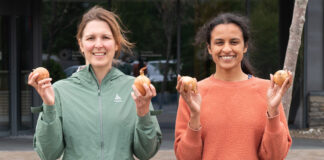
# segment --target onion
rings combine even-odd
[[[277,85],[282,86],[282,85],[284,82],[289,76],[287,71],[283,70],[278,70],[274,75],[274,81]]]
[[[134,84],[138,90],[141,94],[143,96],[147,95],[146,94],[145,87],[144,89],[143,84],[147,84],[147,86],[150,86],[151,83],[149,78],[144,75],[144,70],[148,67],[144,67],[140,69],[140,75],[137,77],[136,78],[134,82]]]
[[[197,80],[191,77],[187,76],[184,76],[180,79],[182,79],[182,84],[184,88],[184,91],[187,92],[190,90],[190,85],[192,86],[191,89],[194,93],[197,93]]]
[[[46,78],[49,78],[49,73],[47,69],[43,67],[39,67],[33,70],[33,74],[38,73],[39,74],[36,80],[37,83],[39,83],[37,82]]]

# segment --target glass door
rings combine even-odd
[[[10,126],[9,117],[9,76],[8,72],[9,68],[9,36],[8,32],[6,32],[9,28],[8,23],[9,25],[9,19],[8,17],[0,16],[0,135],[1,135],[9,133]]]
[[[25,134],[29,133],[32,129],[32,114],[30,110],[30,106],[32,105],[32,88],[28,84],[28,76],[32,69],[32,61],[33,63],[32,56],[32,31],[31,33],[32,27],[29,22],[31,21],[30,16],[16,16],[17,28],[17,47],[18,61],[17,68],[19,68],[18,72],[20,73],[18,76],[19,85],[20,93],[20,102],[17,110],[18,120],[17,118],[19,134]]]

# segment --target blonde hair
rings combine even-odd
[[[85,26],[91,21],[96,20],[98,20],[106,22],[109,26],[112,32],[115,42],[118,47],[118,48],[117,52],[115,56],[117,59],[120,55],[121,50],[122,51],[131,53],[132,51],[131,50],[134,46],[134,44],[128,41],[126,37],[125,38],[125,34],[127,31],[122,28],[121,28],[119,24],[122,24],[120,18],[114,13],[110,11],[106,10],[101,7],[97,6],[93,6],[89,11],[84,14],[80,23],[78,26],[76,37],[78,41],[81,40]]]

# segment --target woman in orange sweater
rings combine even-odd
[[[283,108],[281,102],[282,97],[292,83],[292,76],[290,71],[289,76],[281,87],[274,83],[272,74],[269,81],[252,76],[251,68],[244,57],[248,48],[248,44],[250,40],[249,31],[246,18],[229,13],[220,15],[204,25],[198,33],[196,40],[207,44],[208,51],[216,65],[216,72],[209,77],[199,82],[198,83],[198,93],[192,91],[186,92],[182,83],[182,77],[178,76],[178,80],[177,89],[181,96],[179,102],[176,123],[174,148],[177,159],[182,160],[248,160],[281,160],[285,158],[292,142],[289,132]]]

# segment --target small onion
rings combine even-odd
[[[185,93],[186,92],[190,90],[190,85],[192,86],[191,89],[194,93],[197,93],[197,80],[191,77],[187,76],[184,76],[180,79],[182,79],[182,84],[184,88]]]
[[[278,70],[274,75],[274,81],[277,85],[282,86],[282,85],[284,82],[289,76],[287,71],[283,70]]]
[[[134,84],[138,90],[141,94],[143,96],[147,95],[146,94],[145,87],[144,89],[143,84],[147,84],[147,86],[150,86],[151,83],[149,78],[144,75],[144,70],[147,68],[145,67],[144,67],[140,69],[140,74],[139,76],[135,78]]]
[[[33,74],[38,73],[39,73],[38,78],[37,76],[36,82],[39,83],[37,82],[46,78],[50,78],[48,77],[50,76],[48,70],[46,68],[42,67],[39,67],[33,70]]]

